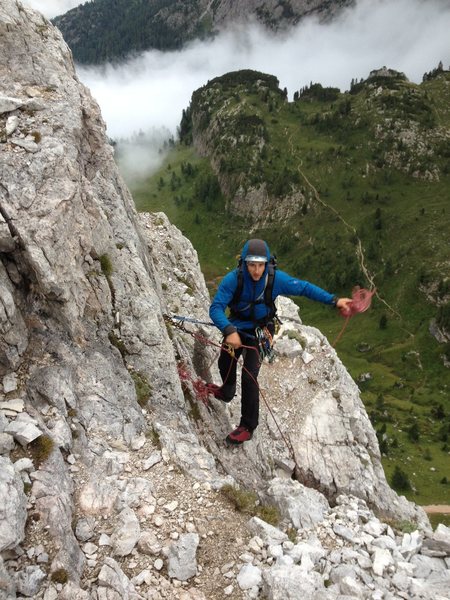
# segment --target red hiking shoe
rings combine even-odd
[[[239,426],[226,437],[227,442],[235,445],[239,445],[243,443],[252,439],[252,432],[247,427],[243,426]]]

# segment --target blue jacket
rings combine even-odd
[[[237,307],[239,314],[234,316],[226,316],[226,310],[232,300],[238,284],[238,268],[227,274],[222,280],[210,307],[209,313],[212,320],[225,336],[237,330],[253,330],[269,313],[270,309],[264,302],[264,291],[266,286],[268,267],[268,262],[263,275],[258,282],[252,279],[247,269],[245,259],[248,244],[245,244],[242,253],[243,288]],[[335,302],[335,296],[317,286],[305,281],[297,279],[284,272],[277,269],[273,283],[272,296],[274,301],[279,295],[294,296],[304,296],[310,299],[331,305]],[[266,243],[267,260],[270,261],[270,250]],[[254,321],[250,316],[252,303],[254,312]],[[258,299],[263,302],[254,304]]]

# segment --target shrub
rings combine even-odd
[[[277,508],[271,505],[259,505],[256,493],[249,491],[243,490],[228,484],[221,488],[222,493],[231,503],[237,511],[255,516],[257,516],[266,522],[275,526],[280,522],[281,517]]]
[[[266,522],[274,526],[278,525],[281,519],[279,511],[276,506],[270,505],[262,505],[257,507],[257,511],[256,512],[257,516]]]
[[[297,531],[295,528],[291,527],[289,527],[286,532],[287,535],[289,540],[293,543],[295,543],[297,539]]]
[[[51,576],[51,580],[56,583],[64,584],[67,583],[68,579],[68,574],[65,568],[59,568],[52,572]]]
[[[420,433],[419,428],[417,423],[413,423],[408,429],[407,432],[409,440],[415,443],[419,441],[420,437]]]
[[[253,514],[258,499],[256,494],[253,492],[242,490],[229,484],[227,484],[221,488],[222,494],[228,499],[237,511],[246,513]]]
[[[31,134],[32,138],[33,137],[36,144],[40,143],[42,139],[42,136],[40,132],[38,131],[35,131],[31,132]]]
[[[391,480],[391,484],[394,489],[398,491],[410,491],[412,488],[408,477],[406,473],[396,464]]]
[[[102,272],[106,277],[110,277],[113,271],[113,268],[111,260],[108,254],[104,254],[100,256],[100,264]]]
[[[417,530],[417,525],[413,522],[411,522],[406,520],[398,521],[392,520],[388,520],[387,523],[388,524],[395,530],[399,531],[403,533],[411,533],[416,530]]]
[[[130,375],[133,380],[135,386],[137,401],[140,406],[143,407],[145,406],[150,398],[152,389],[145,376],[137,371],[130,371]]]
[[[41,435],[30,443],[28,446],[31,456],[35,463],[35,466],[39,466],[48,459],[54,447],[54,442],[52,438],[47,435]]]
[[[154,445],[158,448],[161,449],[161,445],[160,436],[158,432],[155,428],[151,428],[145,434],[147,438],[151,440]]]

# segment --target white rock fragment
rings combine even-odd
[[[261,569],[257,567],[250,564],[245,564],[241,569],[237,577],[237,581],[239,586],[242,590],[247,590],[251,588],[260,586],[262,581]]]

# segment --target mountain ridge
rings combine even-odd
[[[151,49],[166,50],[178,50],[190,41],[211,37],[224,27],[232,27],[235,22],[242,23],[252,20],[275,31],[285,29],[296,24],[303,18],[313,15],[328,20],[344,7],[353,5],[354,0],[250,0],[244,3],[237,0],[191,0],[187,2],[176,0],[154,0],[150,2],[135,0],[132,4],[127,0],[97,0],[79,6],[51,20],[61,31],[66,41],[71,48],[76,61],[85,64],[98,64],[123,60],[133,54]]]

